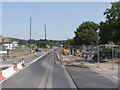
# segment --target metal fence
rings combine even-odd
[[[99,45],[99,53],[98,51],[99,56],[98,60],[102,63],[104,63],[104,62],[108,64],[111,64],[111,67],[114,71],[116,64],[117,66],[117,62],[118,64],[120,60],[120,46],[118,45]]]
[[[31,48],[28,47],[24,45],[21,45],[21,46],[10,48],[12,49],[8,49],[7,46],[2,46],[0,50],[1,53],[0,54],[1,60],[5,61],[6,60],[10,58],[10,57],[15,57],[16,54],[22,54],[22,52],[26,53],[23,51],[27,51],[31,52]],[[5,51],[5,52],[4,53],[4,51]],[[14,56],[13,55],[14,53]]]
[[[12,51],[19,50],[17,51],[27,50],[31,49],[31,48],[24,45],[20,45],[22,46],[15,47],[10,50]]]
[[[118,45],[73,45],[75,46],[71,45],[73,46],[63,46],[62,51],[62,58],[63,56],[62,60],[64,65],[69,65],[80,66],[84,67],[83,66],[85,67],[86,65],[87,67],[92,66],[99,69],[105,67],[109,66],[109,69],[115,69],[115,68],[118,62],[119,64],[120,60],[120,46]]]

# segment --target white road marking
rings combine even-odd
[[[101,70],[102,69],[96,68],[97,70]]]
[[[20,70],[16,72],[9,77],[0,82],[0,84],[7,80],[8,79],[12,77],[16,74],[20,72],[30,65],[35,62],[39,59],[46,55],[48,53],[45,53],[45,54],[37,58],[24,67]]]
[[[50,59],[46,67],[47,67],[43,75],[42,80],[41,80],[38,88],[46,88],[49,75],[50,71],[50,66],[52,61],[51,57],[52,59],[52,54],[50,58]]]
[[[64,71],[69,83],[71,87],[72,88],[76,88],[76,87],[73,81],[67,71],[65,67],[62,65]]]
[[[51,67],[50,68],[50,72],[47,84],[46,88],[52,88],[52,84],[53,74],[53,67],[54,61],[52,61]],[[51,59],[53,60],[53,58]]]
[[[112,77],[118,80],[120,80],[118,77],[114,76]]]

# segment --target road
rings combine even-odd
[[[118,84],[115,83],[104,77],[98,73],[97,73],[86,67],[82,67],[72,66],[68,66],[66,67],[72,78],[76,84],[78,88],[101,88],[101,90],[118,90]]]
[[[69,75],[66,71],[65,67],[61,65],[60,66],[58,61],[57,63],[57,59],[54,52],[50,52],[52,53],[49,53],[43,57],[27,67],[26,68],[15,75],[2,83],[2,88],[62,88],[60,87],[65,88],[75,88],[75,86],[73,82],[72,81],[72,80]]]
[[[53,52],[51,52],[47,54],[46,55],[39,59],[35,62],[31,64],[27,67],[25,68],[21,71],[16,74],[12,77],[3,82],[2,85],[3,88],[69,88],[77,90],[79,87],[80,89],[78,90],[81,90],[81,88],[88,88],[85,90],[99,90],[97,89],[95,88],[103,88],[101,89],[104,90],[119,90],[116,88],[118,88],[117,84],[116,84],[97,73],[88,68],[85,68],[73,66],[66,66],[66,69],[62,64],[61,66],[57,60],[56,54]],[[7,89],[2,89],[5,90]]]

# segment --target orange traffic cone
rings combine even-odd
[[[35,56],[37,56],[36,52],[34,55]]]

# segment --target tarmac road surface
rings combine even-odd
[[[61,66],[57,60],[57,58],[55,52],[50,52],[35,62],[31,64],[27,67],[21,71],[16,74],[12,77],[3,82],[2,85],[3,90],[8,90],[5,88],[56,88],[59,89],[57,88],[71,89],[69,88],[76,90],[111,90],[117,90],[118,86],[114,83],[88,68],[77,67],[73,66],[66,66],[66,69],[62,64]],[[88,89],[85,89],[86,88]],[[101,89],[98,89],[99,88]]]
[[[59,62],[57,62],[56,54],[53,52],[51,52],[41,58],[24,69],[2,83],[2,88],[76,88],[65,68],[64,66],[60,65],[59,66]]]

